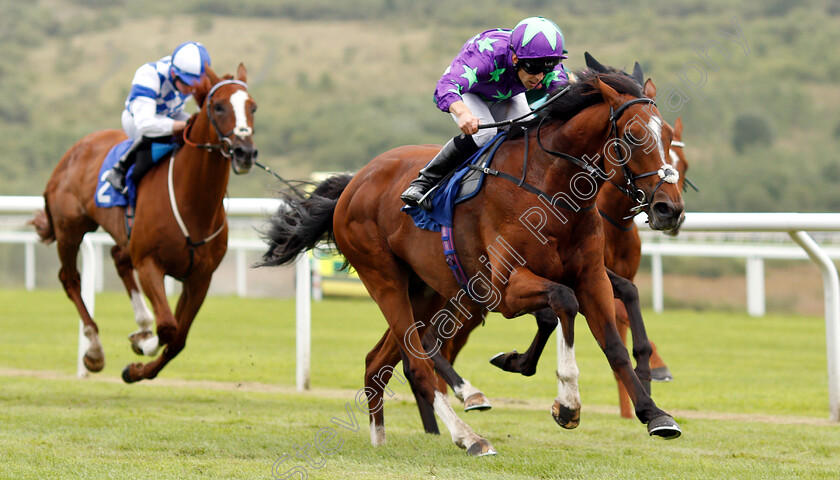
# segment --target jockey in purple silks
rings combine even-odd
[[[519,22],[513,30],[496,29],[483,32],[466,42],[438,82],[434,96],[438,108],[444,112],[451,113],[463,134],[452,138],[424,168],[400,198],[408,205],[429,209],[431,202],[423,197],[438,182],[494,137],[498,131],[494,128],[478,129],[479,124],[488,124],[520,117],[531,111],[525,96],[526,90],[543,89],[549,91],[567,84],[568,78],[561,61],[566,58],[562,33],[555,23],[542,17],[530,17]]]

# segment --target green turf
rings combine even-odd
[[[833,478],[840,469],[840,426],[824,422],[828,415],[824,325],[821,318],[783,317],[750,318],[745,315],[689,312],[645,313],[649,332],[676,377],[671,384],[654,384],[654,397],[661,408],[675,413],[685,435],[669,442],[649,438],[640,422],[617,418],[613,377],[581,317],[577,324],[577,352],[583,408],[580,428],[562,431],[547,414],[556,393],[553,340],[535,377],[526,378],[501,372],[486,362],[497,351],[526,347],[534,330],[532,319],[507,320],[493,314],[475,334],[455,366],[498,405],[491,412],[460,414],[476,431],[490,440],[501,455],[474,460],[452,444],[447,434],[436,437],[423,434],[408,387],[392,382],[398,396],[386,402],[387,445],[371,448],[366,417],[355,410],[359,431],[350,431],[331,422],[332,417],[348,419],[345,407],[361,387],[364,355],[384,331],[385,321],[370,301],[330,300],[313,305],[312,393],[294,394],[294,304],[290,301],[210,297],[194,324],[186,349],[154,381],[123,385],[118,378],[124,365],[137,360],[124,337],[135,329],[126,297],[113,294],[98,295],[96,310],[107,358],[105,370],[88,381],[74,379],[77,321],[71,304],[60,291],[2,291],[0,301],[0,478],[272,478],[272,465],[296,448],[307,450],[319,470],[297,457],[276,465],[277,476],[296,466],[305,467],[310,478],[502,479],[551,478]],[[312,448],[319,431],[333,427],[342,442],[333,455],[321,456]]]

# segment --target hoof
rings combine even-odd
[[[491,364],[503,370],[507,371],[511,371],[507,366],[509,362],[509,357],[512,355],[517,354],[516,350],[512,350],[514,351],[508,353],[500,352],[491,358],[489,361]]]
[[[470,396],[464,400],[464,410],[467,411],[476,410],[481,411],[488,410],[492,408],[492,406],[489,401],[484,395],[483,393],[479,392]]]
[[[122,373],[122,379],[123,379],[125,383],[134,383],[138,381],[140,379],[134,379],[131,374],[131,370],[133,366],[138,366],[141,364],[130,364],[125,367],[125,368]]]
[[[473,444],[467,449],[467,453],[472,456],[479,457],[493,455],[497,455],[498,453],[486,439],[482,439]]]
[[[522,374],[524,376],[531,376],[535,374],[535,370],[524,370],[520,364],[520,362],[522,355],[515,350],[507,353],[503,352],[498,353],[489,360],[491,364],[505,371]]]
[[[83,362],[86,368],[89,372],[96,373],[102,371],[104,367],[105,362],[103,358],[94,359],[86,353],[83,358]]]
[[[681,434],[681,430],[679,426],[672,417],[666,414],[655,418],[647,423],[647,428],[650,436],[654,436],[655,435],[667,439],[677,439]]]
[[[574,429],[579,425],[580,419],[580,410],[573,410],[560,404],[556,400],[551,409],[551,414],[558,425],[565,429]]]
[[[133,352],[138,355],[145,355],[141,347],[142,342],[154,336],[153,332],[150,330],[140,330],[129,335],[129,339],[131,343],[131,347]]]
[[[651,380],[658,382],[669,382],[673,381],[673,376],[667,366],[664,366],[651,369]]]

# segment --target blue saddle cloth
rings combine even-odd
[[[111,184],[104,180],[105,173],[110,170],[132,145],[134,140],[126,139],[113,147],[107,154],[99,172],[95,197],[95,203],[97,207],[104,208],[132,205],[136,205],[136,185],[133,178],[134,164],[128,169],[125,180],[127,188],[126,195],[116,191]],[[175,144],[159,143],[151,144],[153,162],[157,163],[161,158],[175,149]]]
[[[473,197],[481,190],[486,173],[468,168],[473,164],[481,164],[485,167],[489,167],[494,155],[508,133],[504,131],[498,134],[455,171],[451,177],[433,193],[431,210],[427,211],[419,207],[404,206],[401,210],[412,217],[417,227],[431,231],[440,232],[442,227],[452,227],[453,221],[454,206]],[[472,184],[467,188],[463,188],[468,183]]]

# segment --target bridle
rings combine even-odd
[[[624,155],[619,145],[623,142],[619,137],[617,122],[628,108],[634,105],[643,103],[655,105],[654,100],[642,97],[633,99],[623,104],[617,110],[610,106],[610,135],[617,161],[621,168],[622,173],[626,181],[625,185],[618,184],[609,179],[606,174],[595,166],[569,154],[548,149],[542,144],[540,134],[543,124],[547,117],[542,117],[537,129],[537,142],[541,149],[548,154],[567,160],[594,176],[606,179],[618,189],[638,204],[630,210],[637,214],[649,206],[645,193],[636,186],[636,180],[655,175],[659,176],[660,180],[651,194],[651,198],[664,183],[676,183],[680,174],[670,165],[666,163],[658,170],[635,175],[627,166]]]
[[[222,133],[211,112],[213,94],[222,86],[232,84],[243,86],[247,92],[247,84],[238,80],[223,80],[213,86],[206,97],[204,108],[206,109],[208,118],[219,139],[219,143],[196,144],[188,139],[189,133],[194,122],[190,122],[184,130],[183,137],[185,144],[197,148],[211,152],[217,149],[223,157],[230,158],[233,143],[230,137],[235,133],[235,128],[226,134]],[[222,223],[220,227],[211,234],[202,240],[198,241],[193,240],[182,218],[176,201],[173,174],[175,159],[175,154],[173,153],[169,163],[167,182],[170,204],[176,221],[187,242],[190,260],[185,277],[192,271],[196,248],[207,243],[220,235],[227,225],[226,221]]]
[[[207,113],[207,116],[216,134],[219,139],[219,143],[210,143],[198,144],[193,142],[188,139],[190,133],[194,122],[189,122],[183,133],[183,139],[185,144],[190,146],[208,151],[218,150],[223,157],[230,158],[233,145],[231,137],[235,132],[235,128],[225,134],[220,129],[212,113],[212,98],[214,94],[220,87],[232,84],[241,86],[247,91],[248,87],[246,83],[238,80],[229,79],[220,81],[212,87],[207,96],[204,107]],[[253,130],[248,133],[253,135]]]

